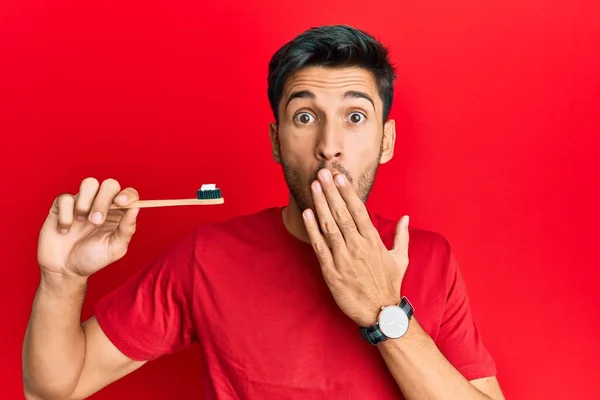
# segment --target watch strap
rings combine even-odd
[[[406,314],[409,320],[410,320],[412,316],[414,313],[414,308],[407,298],[406,297],[402,297],[402,299],[399,305],[399,306]]]
[[[373,345],[375,345],[380,342],[384,341],[388,339],[379,328],[379,326],[377,323],[372,326],[365,328],[360,328],[361,336],[362,334],[363,339],[367,341]]]

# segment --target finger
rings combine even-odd
[[[394,240],[393,247],[391,252],[400,257],[406,257],[408,260],[409,238],[409,216],[405,216],[400,219],[397,225]]]
[[[368,237],[376,232],[376,230],[373,225],[371,218],[363,202],[346,177],[342,174],[337,174],[334,179],[336,186],[337,184],[338,191],[346,206],[346,208],[354,223],[358,232],[364,237]]]
[[[89,217],[89,221],[97,225],[102,224],[109,210],[110,205],[113,204],[115,198],[120,191],[121,190],[120,185],[115,179],[108,179],[103,181],[92,205]]]
[[[90,177],[83,180],[80,186],[79,191],[75,199],[76,202],[75,207],[75,216],[78,221],[85,221],[90,212],[94,198],[95,198],[98,191],[100,185],[97,179]]]
[[[61,233],[65,234],[68,233],[73,223],[74,215],[74,197],[70,194],[62,194],[56,198],[50,211],[57,216],[57,230]]]
[[[137,190],[133,188],[129,187],[122,190],[114,200],[114,203],[120,206],[127,206],[135,201],[139,200],[139,194]]]
[[[334,220],[341,231],[345,239],[348,244],[357,240],[360,236],[352,216],[334,181],[332,174],[328,169],[322,169],[318,175],[326,201]]]
[[[125,246],[124,250],[125,250],[134,234],[136,230],[136,223],[137,217],[139,213],[140,208],[132,208],[126,210],[123,215],[115,232],[115,239],[119,246]]]
[[[321,233],[313,212],[311,209],[307,209],[302,213],[305,226],[312,246],[322,268],[328,269],[334,267],[333,257],[325,238]]]
[[[342,233],[333,217],[319,181],[317,180],[311,184],[313,200],[316,212],[316,219],[321,229],[323,235],[331,247],[337,249],[343,248],[346,246]]]

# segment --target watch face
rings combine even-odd
[[[409,320],[405,312],[399,306],[387,306],[380,312],[378,324],[380,329],[384,335],[390,338],[400,338],[407,332]]]

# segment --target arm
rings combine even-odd
[[[504,399],[496,378],[491,377],[469,381],[460,374],[443,355],[429,336],[421,327],[416,319],[412,318],[409,325],[409,330],[403,338],[384,341],[377,345],[384,360],[394,378],[397,382],[407,400],[424,398],[431,399],[492,400],[500,400]]]
[[[311,184],[315,210],[307,209],[302,214],[307,232],[320,263],[323,276],[340,309],[360,327],[367,327],[373,324],[383,306],[399,303],[402,282],[409,264],[409,218],[404,216],[397,225],[392,250],[387,250],[363,203],[352,186],[341,173],[333,179],[329,170],[321,170],[318,175],[319,181]],[[410,324],[409,332],[403,337],[378,343],[381,354],[405,397],[409,399],[458,399],[471,400],[502,399],[496,380],[492,377],[495,373],[495,367],[488,352],[482,344],[470,311],[466,290],[460,272],[448,246],[447,250],[446,287],[441,289],[447,294],[441,328],[435,342],[425,333],[414,317]],[[488,379],[473,379],[482,376]]]
[[[27,399],[79,399],[87,397],[104,387],[144,365],[145,361],[135,361],[122,354],[108,339],[99,326],[95,318],[91,318],[84,323],[80,323],[81,308],[84,300],[87,282],[86,278],[70,278],[44,273],[34,300],[33,307],[23,346],[23,368],[24,390]]]
[[[378,348],[389,369],[407,399],[427,398],[432,399],[482,399],[503,400],[504,398],[495,375],[496,370],[491,356],[483,344],[470,307],[466,285],[457,262],[447,241],[443,240],[439,245],[444,247],[444,271],[446,271],[446,301],[439,333],[434,341],[413,316],[409,324],[409,329],[404,337],[380,342]]]
[[[41,269],[41,281],[34,299],[31,315],[24,340],[22,357],[24,390],[27,399],[78,399],[86,397],[139,368],[148,361],[178,350],[193,342],[195,337],[192,312],[193,275],[195,236],[191,235],[170,248],[97,304],[95,316],[81,324],[80,318],[88,277],[123,257],[135,232],[138,208],[123,210],[110,208],[112,203],[125,207],[140,198],[134,188],[122,189],[115,179],[107,179],[100,184],[95,178],[87,178],[82,181],[78,195],[63,194],[56,198],[42,227],[38,241],[38,262]]]
[[[26,397],[31,400],[68,399],[81,399],[87,397],[139,368],[147,362],[178,351],[191,344],[195,339],[192,309],[193,276],[192,269],[194,235],[187,235],[184,239],[169,248],[113,291],[106,295],[96,304],[94,316],[80,325],[80,314],[87,282],[83,279],[60,278],[44,274],[34,301],[31,319],[25,337],[23,351],[23,373]]]

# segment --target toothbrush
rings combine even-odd
[[[224,204],[224,199],[222,196],[221,189],[217,188],[215,184],[203,184],[200,189],[197,190],[197,198],[183,199],[146,200],[139,200],[134,202],[127,206],[119,206],[114,204],[110,206],[110,209],[148,208],[155,207],[177,206],[194,205],[209,205]]]

